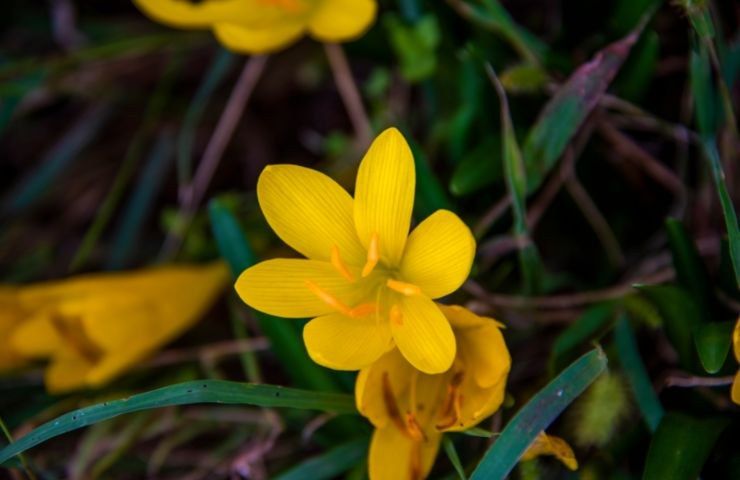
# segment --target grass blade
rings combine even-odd
[[[643,478],[647,480],[693,480],[698,479],[702,468],[720,434],[728,422],[724,419],[697,419],[681,414],[672,412],[664,416],[649,447]]]
[[[533,397],[509,422],[495,443],[488,450],[472,475],[470,480],[503,480],[510,473],[526,450],[540,432],[546,429],[562,412],[570,404],[597,378],[604,372],[607,366],[607,357],[599,347],[578,359]]]
[[[523,155],[528,175],[528,193],[536,190],[560,157],[573,136],[578,130],[592,110],[594,109],[621,67],[637,40],[642,29],[642,25],[620,40],[609,45],[597,53],[592,60],[580,66],[545,106],[535,124],[529,132],[523,147]]]
[[[368,448],[368,438],[359,438],[334,448],[323,454],[309,459],[274,478],[277,480],[301,480],[305,479],[320,480],[328,480],[339,476],[349,470],[363,459],[367,452]]]
[[[615,331],[615,341],[622,368],[632,389],[635,400],[642,415],[651,432],[656,430],[664,414],[663,408],[652,386],[650,379],[640,356],[633,333],[626,315],[622,315],[618,321]]]
[[[0,464],[17,455],[37,445],[62,434],[128,413],[156,408],[178,405],[213,403],[222,404],[249,405],[263,407],[282,407],[323,411],[341,414],[351,414],[356,412],[352,395],[317,392],[274,386],[215,380],[187,382],[169,386],[123,399],[95,405],[70,412],[40,426],[14,443],[0,450]]]
[[[453,466],[460,480],[467,480],[462,464],[453,442],[449,436],[445,435],[442,441],[442,445],[448,458]]]

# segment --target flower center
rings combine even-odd
[[[416,442],[427,441],[427,438],[417,419],[416,410],[416,375],[411,379],[410,386],[411,391],[410,410],[402,414],[395,395],[393,391],[388,372],[383,372],[382,381],[382,389],[384,402],[388,416],[396,427],[405,435]]]
[[[351,267],[346,264],[337,245],[333,245],[330,254],[330,263],[339,274],[350,283],[364,282],[364,286],[359,284],[357,288],[366,288],[368,293],[367,297],[374,299],[372,301],[353,306],[348,305],[332,294],[319,286],[316,282],[309,280],[305,282],[306,287],[322,301],[338,312],[354,318],[378,313],[396,325],[403,325],[403,315],[401,309],[398,305],[382,301],[390,290],[406,296],[421,295],[422,291],[418,286],[393,278],[397,274],[385,266],[380,267],[380,239],[378,234],[374,233],[371,237],[368,247],[366,261],[358,277],[357,273],[358,267]]]

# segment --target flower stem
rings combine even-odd
[[[344,52],[341,46],[337,44],[326,43],[324,46],[337,86],[338,90],[349,116],[355,132],[358,146],[363,149],[369,145],[372,139],[372,129],[368,115],[363,104],[359,90],[353,76]]]

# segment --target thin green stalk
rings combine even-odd
[[[36,477],[30,468],[25,455],[21,453],[18,456],[20,460],[26,475],[30,480],[36,480]],[[3,433],[10,444],[14,443],[13,438],[2,417],[0,417],[0,429]]]

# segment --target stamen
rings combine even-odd
[[[378,305],[371,303],[367,304],[363,304],[353,308],[349,311],[349,316],[355,318],[366,316],[378,312]]]
[[[421,294],[421,290],[418,286],[408,283],[392,279],[387,279],[386,286],[406,296],[411,296]]]
[[[331,253],[331,263],[340,274],[346,279],[350,282],[354,282],[355,278],[344,262],[342,261],[339,249],[336,245],[333,245]]]
[[[366,277],[370,275],[377,264],[380,258],[379,247],[379,237],[376,231],[371,237],[370,242],[368,248],[367,260],[365,265],[362,271],[362,278]]]
[[[407,413],[406,418],[406,430],[411,439],[417,441],[426,441],[427,438],[416,419],[416,416],[412,413]]]
[[[464,375],[463,371],[457,371],[454,375],[447,387],[447,396],[443,407],[440,413],[440,420],[435,427],[439,430],[442,430],[451,427],[457,422],[461,415],[462,400],[462,396],[459,391]]]
[[[403,313],[398,305],[393,305],[390,310],[390,321],[394,324],[398,326],[403,325]]]
[[[352,310],[335,297],[330,294],[322,289],[312,281],[306,280],[305,283],[308,288],[322,301],[333,308],[346,315],[351,316]]]

